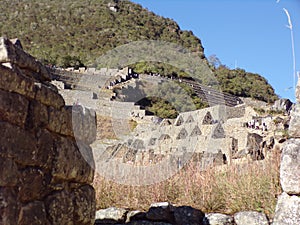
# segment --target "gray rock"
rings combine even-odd
[[[211,214],[207,214],[206,217],[207,225],[235,225],[234,221],[232,216],[224,215],[226,214],[214,213],[209,213]]]
[[[300,223],[300,197],[294,196],[289,196],[288,194],[284,193],[279,196],[279,197],[276,208],[275,215],[273,222],[273,225],[299,225]]]
[[[120,223],[124,223],[126,219],[127,210],[119,208],[113,207],[109,207],[111,208],[103,209],[96,211],[95,224],[111,224]]]
[[[204,225],[204,220],[205,214],[201,211],[188,206],[183,206],[175,208],[174,212],[174,216],[175,222],[174,224],[179,225]]]
[[[262,140],[263,142],[263,137],[258,134],[254,133],[249,133],[247,137],[247,144],[246,149],[247,151],[250,155],[253,160],[260,160],[264,159],[264,156],[262,152],[261,146]]]
[[[281,185],[284,191],[289,194],[295,194],[299,195],[300,193],[300,140],[298,139],[289,139],[285,144],[283,147],[282,152],[281,158],[280,177]]]
[[[293,104],[289,99],[288,99],[282,98],[284,99],[280,99],[276,101],[275,102],[272,107],[273,110],[277,110],[282,111],[289,112],[289,111],[291,108]]]
[[[222,123],[219,123],[215,126],[212,136],[213,139],[218,139],[225,138],[225,133],[224,129],[221,124]]]
[[[174,207],[171,204],[167,202],[160,202],[162,203],[157,203],[151,204],[150,208],[146,214],[146,217],[148,220],[155,221],[171,222],[172,223],[174,221],[173,214]]]
[[[127,223],[138,220],[142,220],[146,218],[145,217],[146,213],[144,212],[138,211],[140,210],[134,210],[136,211],[131,211],[127,213],[126,222]]]
[[[246,211],[242,212],[239,212],[235,214],[234,215],[234,220],[236,224],[237,225],[269,225],[268,219],[267,218],[265,214],[253,211]]]
[[[300,105],[298,102],[293,108],[291,111],[291,119],[289,125],[289,134],[291,137],[300,138],[300,109]]]
[[[33,72],[39,73],[39,78],[44,81],[44,80],[49,81],[51,80],[51,76],[50,73],[46,67],[44,66],[32,56],[23,51],[22,49],[17,46],[16,46],[9,40],[5,38],[1,37],[0,40],[0,63],[10,63],[17,66],[19,68],[25,68],[30,70]]]

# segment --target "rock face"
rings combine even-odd
[[[0,224],[81,224],[93,224],[95,212],[95,192],[91,184],[94,175],[93,164],[93,157],[89,145],[95,137],[95,113],[81,107],[75,108],[76,114],[72,108],[65,106],[63,98],[59,95],[57,89],[49,83],[51,75],[43,65],[22,50],[19,45],[15,45],[5,38],[0,38],[0,161]],[[78,138],[71,122],[83,124],[87,121],[91,123],[81,127],[87,129],[86,133],[79,132]]]
[[[206,216],[206,221],[207,219],[206,225],[235,225],[233,217],[226,215],[218,213],[211,213],[207,215]]]
[[[282,152],[282,158],[280,172],[280,178],[282,189],[288,194],[294,195],[299,195],[300,191],[300,139],[290,139],[284,146]]]
[[[248,211],[244,212],[239,212],[234,215],[234,220],[236,225],[268,225],[269,223],[267,219],[265,214],[253,211]]]
[[[278,110],[280,111],[289,112],[293,104],[289,99],[280,99],[276,101],[275,101],[274,105],[272,107],[273,110]]]

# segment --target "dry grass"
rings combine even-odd
[[[100,115],[97,115],[97,139],[101,139],[99,140],[106,139],[116,139],[116,135],[113,128],[112,121],[111,117],[104,116]]]
[[[279,180],[279,166],[280,158],[279,153],[261,162],[254,162],[236,165],[232,165],[221,169],[212,168],[204,172],[199,171],[195,166],[188,166],[170,179],[161,183],[149,186],[137,187],[121,185],[106,180],[97,175],[95,176],[94,186],[96,190],[97,208],[105,208],[113,206],[134,209],[147,210],[152,202],[168,201],[176,205],[188,205],[206,212],[217,212],[229,214],[244,210],[254,210],[266,213],[271,219],[273,216],[278,196],[281,192]]]

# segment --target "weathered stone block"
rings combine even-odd
[[[231,216],[226,215],[218,213],[211,213],[205,216],[207,217],[205,218],[207,222],[206,225],[235,225],[233,217]]]
[[[146,219],[146,213],[144,212],[138,211],[140,210],[136,210],[134,211],[129,211],[126,216],[126,220],[125,222],[127,223],[135,221],[138,221]]]
[[[21,127],[24,127],[27,115],[28,110],[29,102],[26,98],[20,95],[15,93],[11,93],[4,91],[0,90],[0,120],[8,121]]]
[[[0,64],[0,89],[2,89],[10,92],[14,92],[23,95],[32,99],[34,99],[35,95],[34,81],[31,79],[22,75],[22,74],[9,68],[5,67]]]
[[[295,194],[300,195],[300,139],[289,139],[285,144],[283,147],[282,151],[281,160],[280,173],[280,177],[281,185],[284,191],[285,192],[289,194]]]
[[[234,215],[234,220],[236,224],[237,225],[269,225],[269,224],[268,220],[265,214],[253,211],[246,211],[242,212],[239,212],[235,214]]]
[[[48,69],[33,57],[27,53],[25,52],[20,48],[12,44],[8,39],[1,37],[0,40],[0,63],[11,63],[11,64],[16,66],[19,68],[24,68],[29,69],[32,71],[40,74],[40,80],[50,80],[51,78],[50,71],[49,73]]]
[[[54,151],[53,148],[53,141],[49,132],[45,131],[42,131],[37,134],[37,136],[14,125],[4,122],[0,122],[0,144],[0,154],[4,157],[11,157],[19,164],[25,166],[37,166],[50,169],[49,168],[52,163]]]
[[[53,183],[64,181],[72,181],[82,183],[91,183],[93,179],[94,171],[90,164],[85,160],[74,140],[66,138],[60,137],[55,141],[57,147],[56,148],[57,156],[56,154],[55,162],[53,168],[52,174],[53,178]],[[91,151],[91,149],[87,146],[85,147]]]
[[[162,203],[158,203],[152,204],[150,208],[146,214],[146,218],[149,220],[153,221],[157,221],[174,222],[174,218],[173,213],[174,208],[170,203],[166,202],[160,202]]]
[[[68,109],[68,107],[65,107],[60,110],[58,110],[53,107],[49,107],[48,109],[49,121],[47,129],[54,132],[58,134],[62,134],[68,136],[74,137],[73,129],[72,124],[72,114],[71,110]]]
[[[294,105],[293,109],[292,109],[290,114],[291,116],[291,118],[289,126],[289,133],[290,137],[299,138],[300,138],[300,108],[300,104],[298,103]]]
[[[57,192],[46,198],[45,205],[49,220],[52,225],[70,224],[74,224],[74,217],[73,219],[74,211],[75,209],[73,204],[73,200],[70,195],[67,191],[60,191],[62,192]]]
[[[75,224],[82,225],[89,225],[94,223],[95,217],[96,204],[95,199],[95,192],[94,188],[88,185],[85,185],[73,191],[72,196],[75,210],[74,211],[74,218]]]
[[[276,208],[275,215],[273,222],[273,225],[299,225],[300,223],[300,197],[294,196],[290,196],[286,193],[282,193],[279,197]]]
[[[41,83],[35,83],[36,96],[35,99],[46,105],[51,106],[52,106],[57,109],[58,109],[62,108],[65,104],[64,100],[60,94],[58,93],[57,89],[51,88],[51,87]]]
[[[0,132],[1,130],[0,141],[1,145],[0,146],[0,152],[3,156],[7,156],[15,158],[15,161],[22,164],[27,165],[33,165],[33,161],[32,158],[34,154],[37,150],[35,143],[35,137],[31,133],[27,132],[19,127],[16,126],[5,122],[0,122]]]
[[[175,223],[177,225],[183,225],[181,224],[190,225],[204,225],[204,220],[205,214],[201,211],[188,206],[183,206],[179,207],[176,207],[174,211],[174,215]]]
[[[11,224],[17,224],[17,218],[18,210],[17,194],[15,189],[11,188],[4,187],[0,187],[0,224],[2,225]]]
[[[291,108],[293,104],[289,99],[280,99],[276,101],[275,102],[272,107],[273,110],[280,110],[278,111],[288,112]]]
[[[16,164],[11,157],[4,157],[0,155],[0,163],[1,167],[0,172],[0,186],[5,187],[3,186],[9,187],[16,186],[18,182],[19,176],[20,175]]]
[[[43,173],[44,172],[39,169],[32,168],[28,168],[23,171],[22,172],[22,177],[20,180],[19,193],[19,197],[20,201],[24,202],[28,202],[36,200],[41,200],[48,194],[52,191],[49,186],[50,180],[50,175],[47,175]]]
[[[32,202],[22,207],[20,211],[18,221],[18,225],[50,225],[50,222],[47,220],[46,215],[46,210],[44,205],[43,202],[37,201],[33,202]]]
[[[103,209],[96,211],[96,224],[107,224],[120,223],[124,223],[126,218],[127,210],[119,208],[111,207],[110,208],[104,209]]]
[[[43,128],[47,126],[49,122],[48,107],[34,100],[30,102],[29,106],[28,115],[26,123],[26,128],[29,129],[39,129]]]
[[[88,144],[90,144],[94,142],[96,138],[97,127],[96,126],[96,114],[93,110],[85,108],[82,106],[73,106],[72,109],[72,125],[74,133],[76,140],[80,140]]]

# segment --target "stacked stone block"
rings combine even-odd
[[[283,192],[279,197],[276,208],[276,211],[273,225],[299,225],[300,223],[300,122],[300,84],[300,80],[299,80],[296,91],[296,96],[297,102],[294,107],[291,113],[291,118],[289,130],[289,134],[291,138],[285,144],[282,149],[281,163],[280,170],[280,180]]]
[[[25,224],[93,224],[95,212],[95,193],[91,185],[94,173],[93,166],[93,158],[89,144],[94,140],[96,128],[94,113],[81,107],[76,107],[76,114],[72,108],[65,105],[64,101],[54,86],[50,84],[51,75],[44,66],[31,56],[5,38],[0,38],[0,163],[1,167],[0,174],[0,224]],[[73,123],[81,124],[80,131],[74,132]]]

